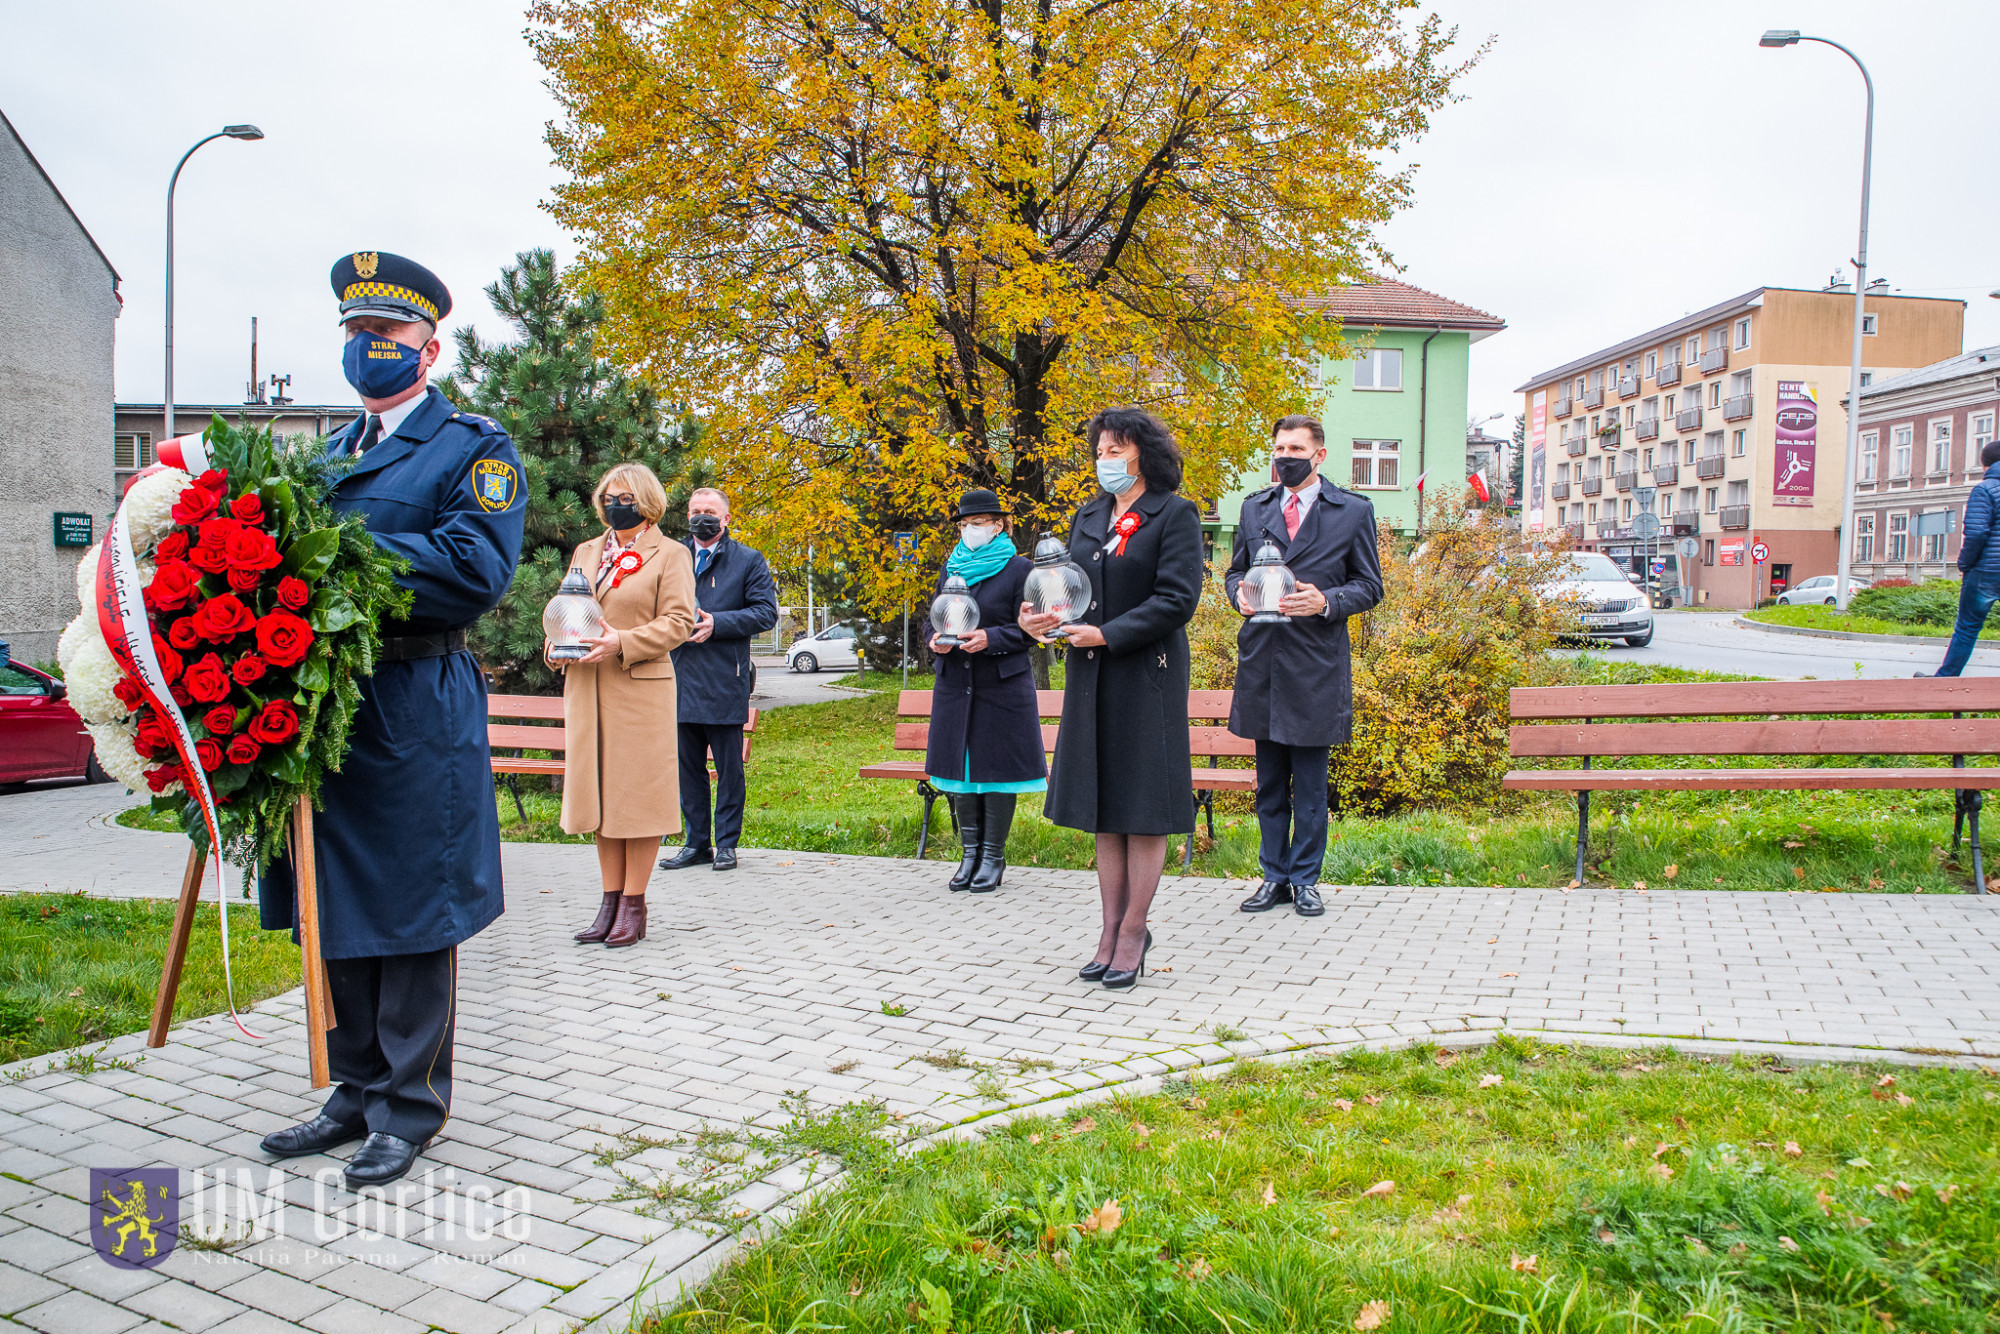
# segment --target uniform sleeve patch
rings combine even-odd
[[[474,465],[472,478],[475,496],[482,509],[488,512],[500,512],[511,507],[519,491],[518,476],[514,467],[505,461],[483,458]]]

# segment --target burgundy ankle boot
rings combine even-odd
[[[643,895],[619,895],[615,922],[604,942],[607,948],[617,948],[635,945],[646,936],[646,901]]]
[[[603,894],[598,911],[592,923],[582,931],[574,935],[573,939],[579,943],[601,943],[611,930],[616,914],[617,902],[622,894],[608,892]]]

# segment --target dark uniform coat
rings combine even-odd
[[[936,679],[928,737],[926,772],[932,776],[967,781],[970,752],[969,782],[1029,782],[1047,776],[1034,677],[1028,649],[1033,642],[1017,623],[1025,579],[1033,565],[1018,554],[995,574],[969,588],[979,608],[979,628],[986,630],[988,646],[976,655],[957,650],[932,656]]]
[[[1087,573],[1091,600],[1082,621],[1101,626],[1106,647],[1067,650],[1064,707],[1044,813],[1053,823],[1090,832],[1160,835],[1192,832],[1195,827],[1187,704],[1190,662],[1186,626],[1195,614],[1206,572],[1198,507],[1176,494],[1148,490],[1131,506],[1142,518],[1121,556],[1105,550],[1115,501],[1104,492],[1078,510],[1069,539],[1070,559]]]
[[[457,945],[502,913],[500,841],[487,738],[487,702],[483,675],[471,652],[383,663],[363,685],[349,752],[339,772],[327,775],[315,827],[323,957],[332,959],[423,953]],[[401,582],[415,594],[409,620],[382,625],[385,638],[465,628],[501,601],[513,578],[522,540],[526,502],[518,455],[508,435],[492,420],[459,411],[434,387],[394,432],[371,447],[334,489],[334,508],[361,513],[379,546],[410,561]],[[288,861],[275,861],[261,888],[262,925],[272,930],[295,925],[294,884]],[[328,453],[345,457],[366,424],[365,415],[328,440]]]
[[[752,681],[750,638],[776,625],[778,606],[775,585],[762,553],[734,541],[725,533],[714,549],[708,568],[695,578],[696,607],[715,616],[715,627],[707,641],[683,643],[672,650],[671,660],[678,682],[678,722],[737,727],[747,724]],[[682,542],[698,565],[699,553],[691,539]]]
[[[1370,501],[1321,479],[1319,496],[1305,515],[1296,538],[1287,540],[1282,508],[1286,488],[1274,485],[1244,499],[1224,586],[1231,607],[1237,607],[1237,591],[1257,551],[1267,538],[1275,543],[1295,577],[1322,590],[1329,606],[1326,616],[1289,618],[1285,624],[1255,623],[1246,618],[1239,631],[1239,659],[1229,729],[1236,736],[1297,746],[1342,746],[1351,740],[1352,714],[1349,618],[1376,606],[1383,596],[1374,510]]]

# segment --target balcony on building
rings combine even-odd
[[[1719,346],[1704,352],[1699,359],[1700,372],[1707,374],[1728,368],[1728,350],[1726,346]]]
[[[1588,476],[1581,479],[1578,485],[1580,493],[1584,496],[1599,496],[1602,492],[1603,480],[1601,476]]]
[[[1692,407],[1680,410],[1675,415],[1676,427],[1678,431],[1685,432],[1700,429],[1702,424],[1702,408],[1698,404]]]
[[[1696,478],[1704,480],[1720,478],[1725,474],[1726,458],[1720,454],[1702,456],[1695,463]]]
[[[1554,501],[1567,501],[1571,493],[1571,484],[1566,480],[1551,483],[1549,489],[1550,499]]]
[[[1622,539],[1628,536],[1626,530],[1622,528],[1617,520],[1600,520],[1596,526],[1596,535],[1599,540],[1615,540]]]
[[[1558,419],[1566,418],[1570,416],[1573,410],[1573,399],[1566,394],[1555,399],[1553,405],[1553,416]]]
[[[1682,368],[1679,362],[1662,362],[1658,367],[1655,379],[1658,387],[1667,387],[1680,383],[1682,378]]]
[[[1581,456],[1585,454],[1588,442],[1585,436],[1579,434],[1572,437],[1565,442],[1566,451],[1571,456]]]
[[[1728,397],[1723,401],[1723,420],[1732,422],[1748,418],[1753,414],[1753,394],[1745,394]]]
[[[1673,513],[1662,520],[1662,530],[1675,537],[1697,535],[1699,531],[1699,516],[1696,511],[1686,510]]]
[[[1728,530],[1748,529],[1750,522],[1750,506],[1746,505],[1721,506],[1718,523],[1721,528]]]
[[[1622,440],[1622,427],[1615,422],[1600,429],[1597,437],[1600,448],[1607,450],[1619,448]]]
[[[1614,474],[1614,485],[1619,492],[1630,492],[1636,484],[1638,474],[1636,470],[1632,471],[1619,471]]]
[[[1602,385],[1589,388],[1581,400],[1581,406],[1586,410],[1594,410],[1602,407],[1605,400],[1605,391]]]
[[[1563,524],[1566,536],[1573,542],[1581,542],[1584,537],[1584,524],[1580,522]]]
[[[1642,385],[1642,377],[1636,374],[1619,378],[1617,391],[1620,399],[1628,399],[1636,397],[1640,393]]]
[[[1654,486],[1662,487],[1676,485],[1678,478],[1678,463],[1664,463],[1655,467],[1652,474]]]
[[[1659,432],[1659,419],[1655,417],[1642,417],[1637,419],[1634,425],[1634,432],[1635,440],[1643,442],[1657,439]]]

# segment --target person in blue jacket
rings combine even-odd
[[[1979,459],[1986,472],[1968,496],[1962,526],[1961,547],[1956,561],[1962,580],[1957,621],[1945,658],[1936,675],[1940,677],[1959,677],[1969,660],[1988,615],[1996,601],[2000,601],[2000,542],[1994,542],[1996,521],[2000,519],[2000,440],[1984,445]]]
[[[491,779],[484,674],[466,646],[466,628],[502,601],[520,556],[526,504],[519,457],[507,433],[495,421],[456,409],[426,378],[442,351],[436,328],[452,307],[448,290],[429,269],[391,253],[358,252],[336,262],[331,276],[346,334],[343,367],[366,412],[326,442],[329,455],[354,461],[333,491],[335,508],[361,514],[377,545],[409,562],[401,581],[415,596],[407,620],[384,624],[376,673],[364,683],[344,765],[325,779],[315,833],[322,945],[335,1024],[326,1037],[334,1090],[317,1118],[266,1136],[262,1148],[279,1157],[304,1156],[362,1138],[344,1173],[351,1188],[383,1184],[401,1178],[447,1118],[450,1106],[458,946],[503,912],[499,830]],[[280,859],[260,886],[261,921],[266,929],[296,929],[293,868]]]

